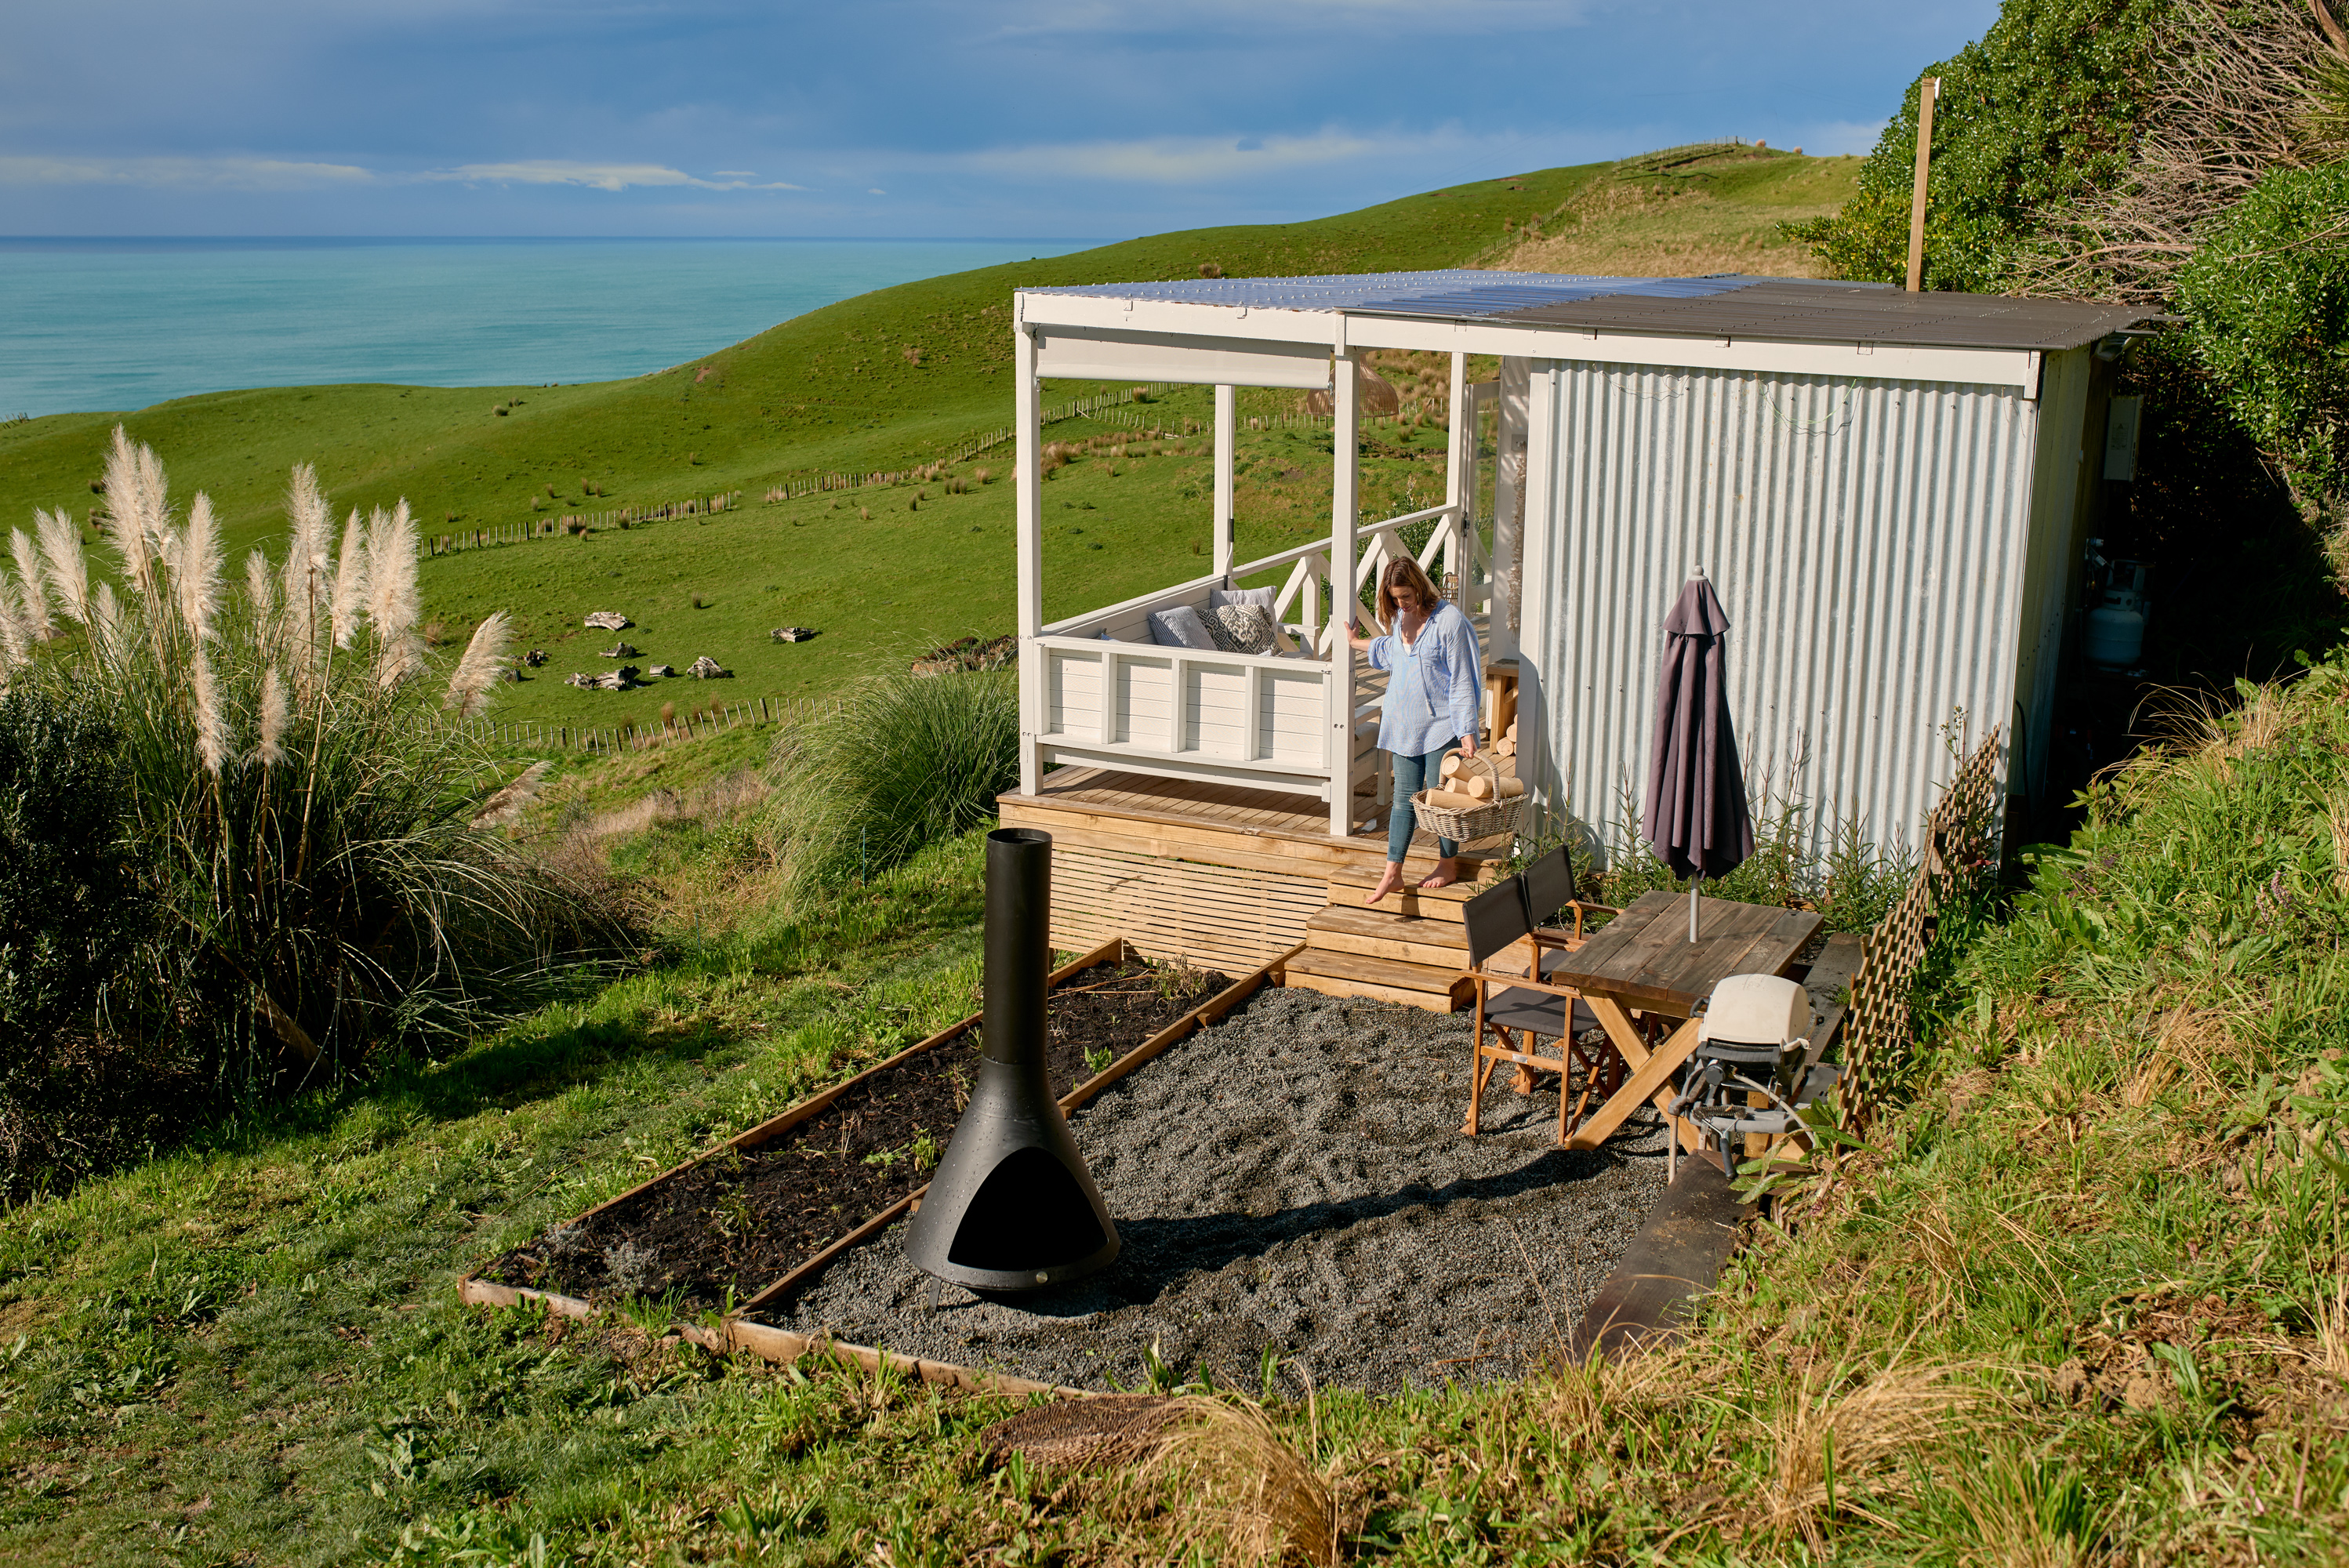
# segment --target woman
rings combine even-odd
[[[1402,867],[1416,824],[1411,796],[1439,782],[1443,755],[1455,748],[1473,758],[1481,704],[1481,658],[1475,633],[1464,613],[1437,594],[1424,572],[1413,560],[1392,560],[1381,575],[1374,613],[1384,634],[1371,640],[1352,634],[1353,646],[1367,652],[1371,667],[1390,671],[1377,745],[1393,755],[1393,797],[1389,820],[1388,863],[1380,882],[1363,902],[1372,905],[1402,885]],[[1440,863],[1419,885],[1434,889],[1458,880],[1458,844],[1439,838]]]

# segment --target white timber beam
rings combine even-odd
[[[1394,348],[1651,366],[2015,387],[2028,398],[2036,398],[2040,355],[2024,350],[1647,334],[1588,328],[1350,314],[1342,329],[1350,350]],[[1023,293],[1017,296],[1030,325],[1084,330],[1101,339],[1099,378],[1248,385],[1328,385],[1290,380],[1295,367],[1269,373],[1282,378],[1257,380],[1248,376],[1162,373],[1145,352],[1128,360],[1118,354],[1118,342],[1195,346],[1243,360],[1250,345],[1289,345],[1327,353],[1335,337],[1334,312],[1239,308],[1225,305]],[[1048,368],[1047,374],[1081,378],[1084,373]]]
[[[1018,630],[1019,638],[1020,788],[1023,793],[1034,795],[1040,786],[1042,758],[1040,740],[1045,712],[1045,653],[1036,640],[1041,634],[1041,407],[1034,335],[1025,325],[1015,329],[1015,513]]]
[[[1475,599],[1471,579],[1474,553],[1464,536],[1474,525],[1471,508],[1464,504],[1474,477],[1474,417],[1467,391],[1467,354],[1456,351],[1451,355],[1448,397],[1448,443],[1445,476],[1445,505],[1454,508],[1454,543],[1449,553],[1449,563],[1455,579],[1455,601],[1464,614],[1472,610]]]
[[[1350,636],[1355,619],[1355,539],[1359,508],[1359,372],[1351,350],[1336,356],[1333,369],[1334,406],[1330,589],[1333,600],[1330,626],[1330,672],[1324,693],[1331,785],[1330,820],[1332,837],[1346,838],[1352,830],[1353,711],[1353,656]]]
[[[1236,455],[1237,388],[1226,383],[1215,387],[1213,481],[1214,498],[1214,571],[1218,577],[1228,575],[1233,564],[1234,541],[1234,473]]]

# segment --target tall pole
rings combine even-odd
[[[1214,572],[1220,577],[1227,576],[1233,565],[1234,534],[1234,473],[1236,451],[1236,387],[1220,384],[1215,387],[1213,480],[1214,496]]]
[[[1920,84],[1918,126],[1906,282],[1907,292],[1920,292],[1926,203],[1934,112],[1940,81],[1940,77],[1926,77]]]

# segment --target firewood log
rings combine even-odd
[[[1426,792],[1426,803],[1432,806],[1451,810],[1470,810],[1487,803],[1472,796],[1446,790],[1431,790]]]

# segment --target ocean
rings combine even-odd
[[[0,416],[130,409],[202,392],[277,385],[381,382],[436,386],[533,385],[619,378],[683,362],[832,302],[905,281],[1081,249],[1101,242],[998,240],[0,239]]]

